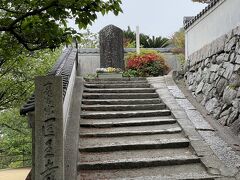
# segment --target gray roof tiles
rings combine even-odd
[[[218,2],[223,1],[221,0],[212,0],[210,4],[206,7],[198,14],[187,23],[186,23],[184,28],[187,29],[192,25],[199,19],[215,6]]]

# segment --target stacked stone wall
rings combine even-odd
[[[197,100],[197,101],[203,105],[210,114],[212,114],[217,121],[224,126],[229,126],[236,135],[240,136],[240,27],[235,28],[235,29],[219,38],[210,44],[207,45],[198,51],[189,56],[187,60],[185,77],[189,90],[191,90],[193,95]]]

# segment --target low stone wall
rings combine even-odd
[[[198,51],[189,56],[186,65],[186,71],[185,76],[187,85],[189,89],[199,102],[205,107],[207,111],[215,117],[223,126],[229,126],[236,135],[240,136],[240,67],[240,27],[236,28],[227,34],[222,36],[210,44],[207,45]]]

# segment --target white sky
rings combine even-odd
[[[112,24],[117,26],[125,30],[127,29],[127,26],[130,26],[133,31],[138,24],[140,27],[140,32],[145,34],[150,35],[169,37],[176,31],[183,26],[183,16],[194,16],[198,14],[207,4],[194,3],[190,0],[122,0],[122,5],[123,13],[116,16],[111,13],[107,15],[103,16],[99,15],[98,19],[93,24],[90,28],[91,32],[98,32],[107,25]]]

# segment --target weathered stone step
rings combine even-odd
[[[183,155],[182,156],[178,156],[160,157],[156,158],[152,159],[153,158],[147,158],[127,159],[113,160],[97,162],[79,163],[78,166],[78,170],[100,170],[119,169],[128,169],[139,168],[148,167],[161,166],[180,165],[185,164],[200,163],[200,159],[196,156],[192,155],[187,156]]]
[[[83,98],[88,99],[146,99],[157,98],[159,97],[157,93],[136,93],[138,94],[134,93],[103,93],[105,94],[97,93],[83,93]]]
[[[136,126],[155,125],[173,124],[176,123],[176,119],[174,119],[170,116],[163,116],[161,117],[151,117],[133,118],[126,118],[120,119],[122,118],[114,119],[81,119],[80,126],[83,127],[92,127],[98,128],[117,127],[123,127]]]
[[[150,86],[150,84],[146,83],[141,83],[133,84],[135,83],[129,84],[122,84],[116,83],[118,84],[84,84],[85,87],[90,88],[149,88]]]
[[[82,107],[81,107],[83,111],[124,111],[141,110],[157,110],[166,109],[166,105],[162,103],[163,104],[150,104],[132,105],[82,105]]]
[[[108,170],[81,170],[79,176],[78,175],[78,180],[83,179],[100,179],[129,180],[133,180],[131,179],[138,180],[213,180],[218,176],[213,176],[208,174],[203,166],[199,163],[194,163],[192,164],[177,165],[167,166],[162,166],[143,168],[128,169]]]
[[[84,78],[85,81],[89,82],[100,81],[98,82],[113,81],[144,81],[147,79],[143,77],[142,78],[140,77],[132,78],[124,77],[122,78],[96,78],[94,79]]]
[[[158,98],[154,98],[156,99],[84,99],[82,100],[82,104],[91,105],[97,104],[106,105],[123,105],[140,104],[158,104],[162,101]]]
[[[82,138],[80,139],[79,148],[80,152],[103,152],[112,151],[127,150],[148,149],[172,148],[179,148],[188,147],[189,145],[189,141],[188,139],[183,137],[184,136],[180,133],[175,133],[177,134],[168,134],[146,135],[139,136],[119,137],[106,137],[86,138]]]
[[[171,111],[166,109],[167,110],[148,110],[142,111],[144,110],[128,111],[111,111],[107,112],[89,111],[83,111],[81,115],[81,118],[90,119],[97,119],[122,118],[140,117],[145,117],[162,116],[167,116],[171,115]]]
[[[90,84],[135,84],[140,83],[144,84],[149,82],[146,80],[135,80],[127,81],[123,80],[113,81],[110,80],[106,81],[89,81],[85,83]]]
[[[155,89],[153,88],[123,88],[107,89],[94,89],[90,88],[88,89],[84,89],[84,92],[91,93],[154,93],[155,91]]]
[[[80,137],[111,137],[128,136],[145,135],[164,134],[169,134],[180,133],[182,130],[179,126],[178,124],[172,124],[168,125],[163,125],[143,126],[138,126],[111,128],[80,128]]]
[[[86,152],[79,152],[79,159],[78,161],[82,163],[89,162],[109,161],[114,160],[114,161],[131,159],[132,160],[142,158],[153,159],[161,157],[178,156],[188,156],[193,155],[192,149],[191,151],[190,148],[170,148],[168,149],[155,149],[137,150],[133,150],[129,151],[125,150],[121,151],[113,151],[101,153],[102,152],[94,152],[90,153]]]

